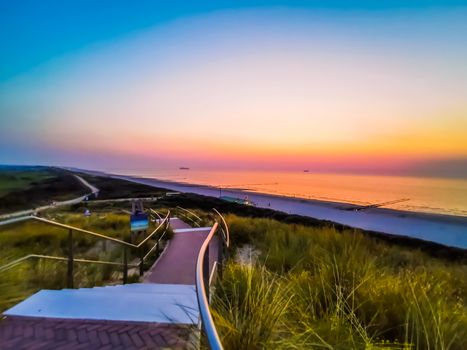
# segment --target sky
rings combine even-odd
[[[200,169],[310,170],[317,171],[467,177],[467,1],[230,1],[20,1],[0,1],[0,163],[61,165],[106,170],[114,168],[142,169],[187,166]]]

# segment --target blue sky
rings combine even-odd
[[[0,78],[3,80],[24,72],[57,56],[78,50],[101,41],[111,40],[131,33],[146,28],[175,19],[213,11],[230,9],[282,7],[304,9],[331,9],[344,12],[362,10],[380,12],[388,11],[392,12],[404,9],[455,8],[467,5],[467,1],[453,0],[404,0],[384,1],[386,0],[340,1],[327,0],[315,1],[244,1],[240,0],[230,1],[132,1],[112,0],[54,1],[46,0],[40,1],[26,0],[8,1],[0,1],[0,40],[2,44],[0,59]]]
[[[96,167],[127,163],[131,166],[151,164],[177,164],[272,168],[312,168],[406,172],[416,167],[427,173],[440,173],[441,167],[454,176],[467,173],[467,100],[467,7],[465,1],[188,1],[157,2],[153,1],[20,1],[0,1],[0,163],[35,163]]]

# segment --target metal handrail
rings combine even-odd
[[[160,214],[155,210],[151,208],[149,210],[157,216],[159,220],[162,220],[162,218]]]
[[[177,209],[184,211],[181,214],[189,220],[198,227],[200,227],[200,223],[199,222],[203,220],[195,213],[194,212],[179,206],[176,206]],[[191,217],[188,214],[192,215],[193,216],[197,219],[196,220]]]
[[[161,241],[167,232],[169,227],[169,226],[168,222],[167,225],[163,233],[162,234],[153,246],[146,254],[143,258],[142,261],[146,260],[151,253],[158,247]]]
[[[142,261],[146,260],[151,254],[159,245],[159,239],[153,246],[146,254],[143,258]]]
[[[179,206],[175,207],[184,211],[185,211],[190,214],[197,218],[198,220],[202,221],[202,219],[195,213],[194,212]]]
[[[168,211],[167,215],[159,224],[151,234],[150,234],[138,244],[129,243],[122,240],[98,233],[76,227],[35,216],[29,216],[28,219],[33,219],[48,224],[64,228],[69,230],[69,254],[68,258],[56,257],[52,256],[31,254],[0,267],[0,272],[6,270],[20,262],[32,258],[42,258],[60,260],[64,259],[68,261],[68,271],[69,287],[72,287],[73,283],[73,261],[81,262],[98,263],[122,266],[124,266],[124,272],[123,283],[126,283],[128,266],[139,266],[141,276],[143,273],[143,267],[144,259],[149,255],[143,256],[141,254],[141,260],[139,265],[132,265],[127,263],[127,247],[140,249],[148,240],[154,236],[163,225],[166,225],[166,232],[167,230],[170,215],[170,211]],[[72,247],[73,243],[72,232],[75,231],[83,233],[122,245],[125,248],[123,253],[124,263],[117,263],[93,260],[79,259],[75,259],[73,256],[73,249]],[[164,232],[161,237],[166,233]],[[160,242],[158,241],[155,246]]]
[[[216,329],[209,307],[209,244],[217,230],[219,225],[216,221],[202,245],[198,255],[196,267],[196,290],[198,303],[202,325],[208,341],[211,350],[224,350]]]
[[[79,228],[72,226],[66,224],[60,223],[40,217],[36,216],[30,216],[31,219],[39,221],[52,225],[67,229],[83,233],[116,243],[130,247],[134,248],[138,248],[138,246],[131,243],[126,242],[119,239],[108,236],[91,231]]]
[[[170,210],[166,216],[161,223],[157,226],[155,230],[150,234],[142,241],[138,245],[134,244],[115,238],[102,234],[72,226],[66,224],[60,223],[40,217],[36,216],[32,216],[29,218],[36,220],[49,224],[53,225],[67,229],[83,233],[114,242],[123,245],[134,248],[139,248],[151,238],[168,219],[170,214]]]
[[[63,261],[67,261],[70,259],[67,257],[52,256],[46,255],[35,254],[31,254],[24,256],[13,261],[12,261],[5,265],[0,267],[0,273],[4,272],[12,268],[22,262],[33,258],[42,259],[56,260]],[[85,263],[90,263],[103,264],[108,265],[123,266],[123,263],[120,263],[108,261],[93,260],[85,259],[73,259],[74,262]],[[133,267],[137,267],[140,265],[133,264],[129,264],[127,266]]]
[[[224,240],[227,248],[231,247],[230,246],[230,234],[228,226],[224,218],[220,212],[215,208],[213,208],[213,212],[214,210],[220,217],[222,221],[224,228],[223,226],[222,231],[225,233]],[[225,227],[225,232],[224,230]]]
[[[198,222],[197,221],[186,214],[184,213],[179,213],[184,216],[182,217],[185,218],[189,220],[192,224],[198,227],[200,226]]]
[[[137,245],[135,246],[138,248],[140,247],[149,240],[152,236],[156,234],[156,233],[159,229],[161,227],[166,223],[169,218],[170,212],[169,210],[166,216],[159,224],[154,231],[150,234],[143,240]]]

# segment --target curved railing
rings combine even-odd
[[[68,230],[68,257],[51,256],[47,255],[30,254],[10,262],[0,267],[0,273],[12,268],[22,262],[33,258],[68,261],[68,280],[67,284],[68,288],[73,288],[73,266],[74,262],[85,263],[92,263],[123,266],[123,283],[127,283],[128,271],[128,267],[140,267],[140,275],[143,275],[144,262],[152,252],[160,247],[161,240],[165,235],[169,227],[170,215],[170,211],[168,211],[166,216],[159,221],[159,225],[146,237],[142,241],[137,244],[133,244],[122,240],[99,233],[50,220],[36,216],[31,216],[27,218],[39,221],[51,225],[63,228]],[[73,231],[82,233],[121,245],[123,248],[123,263],[96,260],[80,259],[74,258],[73,249]],[[163,227],[165,227],[164,231],[154,245],[144,256],[143,246]],[[128,254],[127,249],[134,249],[138,250],[140,258],[139,264],[128,264]]]
[[[202,245],[198,255],[196,269],[196,289],[201,321],[203,329],[208,341],[209,347],[212,350],[224,349],[216,329],[209,307],[209,244],[211,241],[218,228],[218,223],[216,222]]]
[[[182,207],[178,206],[175,208],[178,209],[181,214],[190,221],[194,224],[199,227],[202,220],[197,214],[192,211]],[[192,216],[196,219],[194,219],[190,216]]]
[[[222,226],[216,220],[208,235],[202,245],[198,255],[196,267],[196,289],[202,327],[206,336],[209,348],[212,350],[221,350],[223,347],[216,329],[210,310],[210,284],[212,279],[210,273],[209,250],[209,245],[217,231],[219,236],[218,244],[219,248],[218,261],[218,272],[221,277],[222,275],[222,268],[224,257],[224,247],[227,248],[230,246],[230,235],[227,223],[221,214],[215,209],[213,209],[217,215],[221,218]]]
[[[228,226],[224,218],[220,212],[215,208],[213,208],[213,211],[220,217],[223,224],[222,230],[224,235],[225,246],[228,248],[230,247],[230,234]]]
[[[159,251],[160,245],[162,240],[165,236],[169,228],[170,224],[170,211],[168,211],[168,215],[164,218],[156,211],[152,209],[149,211],[157,216],[160,223],[164,223],[165,221],[165,227],[164,231],[160,236],[153,246],[146,254],[142,259],[142,264],[151,254],[154,250]],[[141,265],[141,269],[142,269],[142,265]]]
[[[163,219],[161,215],[160,216],[159,212],[153,209],[150,209],[150,213],[155,214],[157,216],[157,220],[162,221]]]

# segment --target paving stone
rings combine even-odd
[[[133,323],[102,321],[80,320],[71,320],[43,318],[8,317],[0,322],[0,350],[47,350],[56,349],[79,350],[85,349],[89,350],[120,349],[186,349],[189,345],[189,336],[192,331],[196,331],[194,327],[181,325],[149,323]]]

